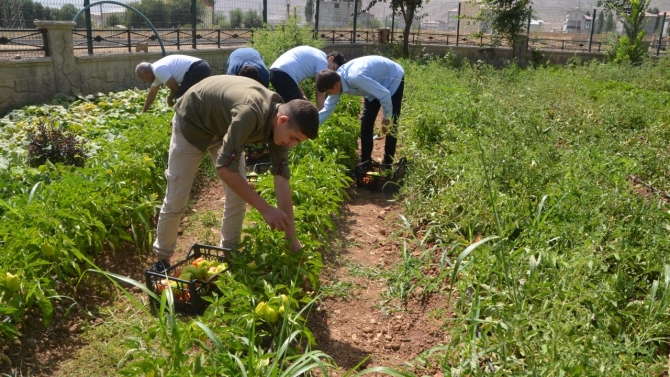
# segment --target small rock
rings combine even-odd
[[[391,335],[388,334],[384,336],[385,340],[390,341],[393,339]]]
[[[377,323],[376,319],[372,318],[371,317],[370,322],[371,324],[375,324]]]
[[[388,233],[387,232],[385,228],[381,228],[380,230],[379,228],[379,233],[383,236],[384,236]]]
[[[13,57],[18,60],[21,59],[22,59],[22,55],[18,54]]]
[[[11,368],[12,364],[11,360],[6,354],[2,353],[0,353],[0,366],[4,367],[1,369],[7,369]]]
[[[398,343],[392,343],[391,345],[391,349],[395,351],[398,351],[400,348],[400,344]]]
[[[28,350],[34,351],[36,348],[37,344],[35,339],[33,338],[27,338],[25,341],[25,345]]]
[[[363,332],[367,334],[372,333],[373,329],[370,327],[364,327],[362,330]]]
[[[184,231],[185,230],[181,227],[179,227],[178,230],[178,235],[182,235]]]

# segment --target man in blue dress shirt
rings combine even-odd
[[[295,99],[307,99],[300,87],[300,83],[304,80],[311,77],[315,78],[318,73],[324,69],[329,69],[336,70],[347,61],[342,54],[338,52],[332,52],[328,55],[324,52],[316,48],[309,46],[298,46],[281,55],[270,67],[270,80],[274,89],[283,99],[285,103]],[[315,90],[317,109],[320,109],[324,106],[325,94]]]
[[[251,78],[257,81],[267,88],[269,87],[269,73],[259,52],[252,48],[245,47],[234,50],[229,57],[227,64],[228,66],[226,74],[229,75],[237,75]]]
[[[319,121],[322,125],[334,110],[339,100],[341,93],[364,96],[364,105],[361,120],[361,162],[371,164],[372,158],[374,124],[380,108],[383,108],[382,132],[386,134],[385,148],[383,160],[383,164],[392,164],[395,153],[397,140],[396,135],[398,119],[400,115],[404,86],[404,70],[400,65],[384,57],[371,55],[354,59],[343,65],[336,71],[325,69],[316,76],[316,89],[329,95],[319,113]],[[392,127],[387,128],[393,119]]]

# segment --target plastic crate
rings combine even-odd
[[[183,267],[192,264],[193,261],[201,257],[211,260],[215,260],[221,262],[229,263],[230,259],[230,251],[219,247],[197,244],[192,245],[186,258],[163,272],[157,272],[150,269],[145,271],[146,285],[150,290],[160,296],[163,290],[167,289],[166,283],[175,282],[176,286],[172,288],[174,295],[174,305],[176,311],[187,314],[202,314],[210,303],[202,298],[211,295],[217,288],[215,282],[221,273],[214,274],[209,279],[205,280],[194,279],[190,281],[183,280],[172,275],[178,276]],[[155,306],[160,304],[150,296],[150,300]],[[228,271],[227,268],[221,272]]]
[[[355,180],[357,187],[370,190],[386,192],[397,192],[400,188],[403,182],[404,177],[407,171],[407,161],[404,157],[396,164],[385,164],[371,165],[368,163],[362,163],[356,166],[354,170]]]
[[[267,144],[249,144],[244,147],[245,157],[245,163],[248,165],[270,161],[270,155],[269,148]]]

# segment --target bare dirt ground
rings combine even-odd
[[[393,196],[352,187],[349,192],[350,198],[343,206],[337,234],[331,248],[324,251],[325,268],[322,274],[322,284],[326,286],[342,282],[351,283],[351,290],[345,295],[334,295],[324,298],[310,314],[308,326],[314,334],[318,348],[333,357],[338,366],[333,375],[341,375],[363,362],[361,367],[383,366],[404,367],[418,355],[431,347],[447,342],[444,319],[432,315],[436,310],[453,315],[443,299],[436,297],[424,297],[417,291],[404,302],[389,303],[397,309],[390,313],[380,308],[382,297],[387,288],[385,282],[352,275],[350,266],[370,267],[380,271],[389,269],[401,261],[401,245],[390,236],[399,228],[398,214],[403,210]],[[59,372],[59,364],[75,357],[85,342],[81,336],[87,326],[95,326],[103,321],[100,314],[109,303],[110,296],[102,294],[106,290],[99,287],[107,282],[88,273],[81,284],[74,280],[59,282],[61,289],[70,288],[64,294],[73,298],[57,301],[52,323],[45,327],[37,313],[28,313],[22,337],[15,341],[0,345],[0,371],[13,376],[65,376]],[[190,219],[208,211],[223,212],[223,193],[220,182],[213,180],[203,182],[182,223],[178,249],[173,262],[185,257],[190,245],[216,235],[218,228],[204,229],[190,225]],[[143,281],[144,271],[154,259],[150,256],[143,255],[130,245],[114,252],[108,251],[96,261],[102,269]],[[437,376],[442,374],[436,366],[427,363],[411,369],[420,375]],[[376,140],[373,158],[380,161],[384,138]]]

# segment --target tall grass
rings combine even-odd
[[[408,80],[402,130],[403,154],[413,156],[411,174],[404,193],[407,216],[412,225],[425,224],[432,234],[415,236],[426,244],[460,244],[460,250],[482,238],[499,237],[477,247],[477,253],[459,257],[461,278],[456,279],[456,266],[451,280],[458,290],[455,313],[459,313],[450,343],[429,353],[442,355],[441,363],[447,375],[478,375],[495,371],[507,375],[658,375],[666,369],[670,328],[668,304],[668,205],[661,196],[640,194],[628,177],[634,174],[664,192],[670,185],[667,150],[670,91],[667,60],[638,67],[625,67],[594,64],[569,68],[553,67],[522,71],[512,67],[499,70],[484,66],[464,66],[457,70],[447,67],[441,58],[422,64],[403,62]]]

